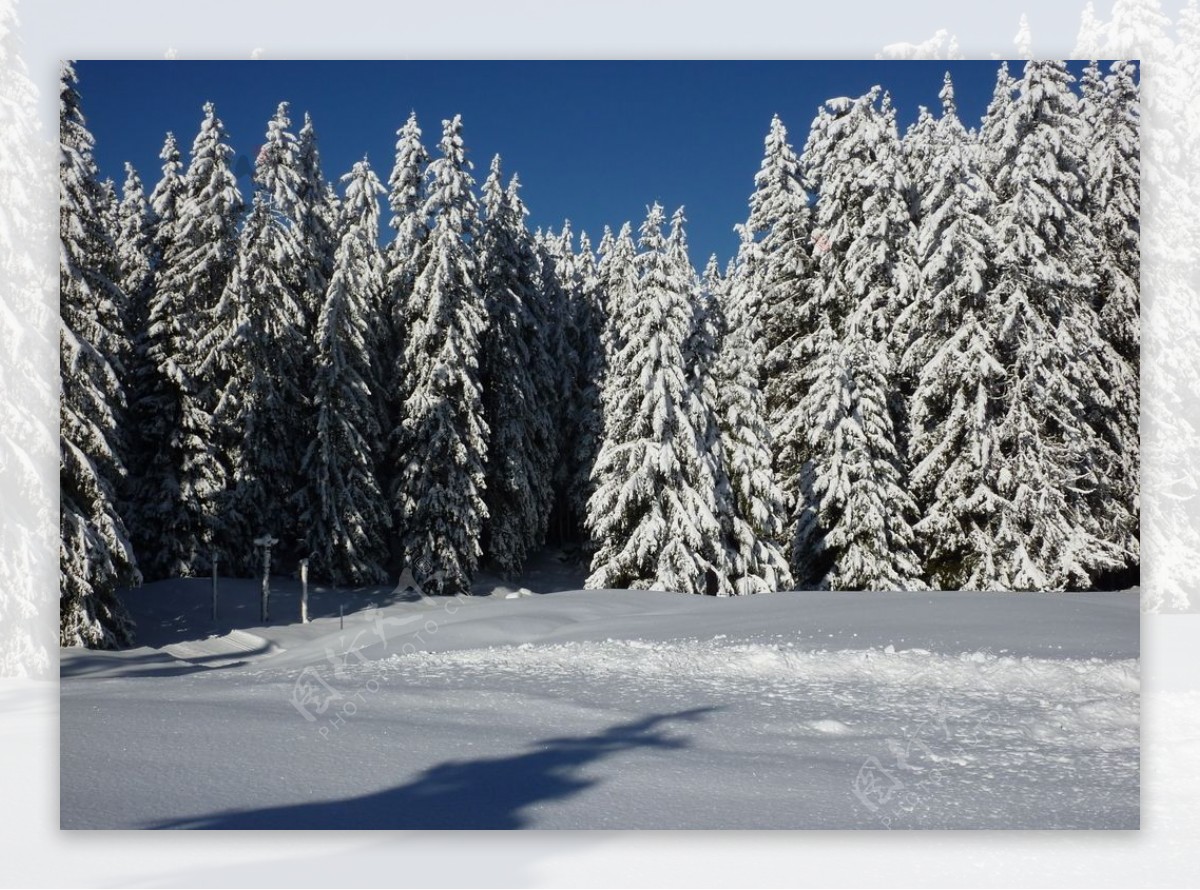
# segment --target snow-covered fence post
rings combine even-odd
[[[215,629],[218,619],[218,555],[214,552],[212,555],[212,601],[211,605],[212,621]]]
[[[261,600],[261,622],[266,623],[269,619],[269,580],[271,548],[279,539],[267,534],[253,540],[254,545],[263,548],[263,570]]]
[[[308,624],[308,572],[309,558],[300,559],[301,598],[300,603],[300,615],[302,624]]]

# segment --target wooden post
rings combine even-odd
[[[308,624],[308,569],[309,559],[305,558],[300,561],[300,576],[302,586],[300,604],[300,615],[302,624]]]
[[[254,545],[263,548],[263,571],[261,595],[261,620],[264,624],[269,621],[269,581],[271,546],[277,543],[278,539],[266,534],[254,540]]]
[[[344,608],[343,604],[339,604],[339,629],[344,629]]]
[[[215,629],[218,621],[218,557],[216,553],[213,553],[212,558],[212,621]]]

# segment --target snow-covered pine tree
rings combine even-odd
[[[146,287],[144,314],[134,331],[134,360],[129,377],[131,452],[137,471],[128,474],[129,502],[127,519],[136,550],[142,555],[141,568],[149,579],[165,574],[165,562],[153,549],[163,543],[158,539],[156,523],[176,504],[176,476],[171,453],[161,446],[169,437],[169,425],[174,414],[174,402],[165,376],[160,372],[152,351],[154,340],[150,333],[151,309],[163,276],[163,259],[176,234],[179,204],[185,191],[182,160],[174,134],[167,133],[161,153],[163,175],[151,193],[148,203],[150,241],[146,248],[150,277]]]
[[[131,333],[144,329],[152,277],[151,267],[153,232],[152,219],[141,179],[132,165],[125,163],[126,179],[123,188],[123,195],[118,214],[117,255],[120,284],[128,299]]]
[[[310,114],[304,113],[304,123],[294,141],[295,200],[291,215],[299,255],[294,277],[296,294],[304,313],[303,343],[306,351],[301,368],[304,375],[301,387],[310,400],[316,388],[318,337],[317,330],[333,268],[334,255],[338,245],[339,206],[336,191],[323,175],[315,130]],[[368,334],[373,367],[379,370],[381,358],[378,354],[385,331],[384,324],[370,324]],[[366,307],[369,317],[382,319],[380,306],[377,302]],[[379,408],[383,407],[383,393],[374,386],[372,392]],[[383,297],[377,287],[371,295],[376,302]],[[309,412],[313,422],[317,420],[315,413]]]
[[[696,430],[712,428],[712,412],[715,401],[711,376],[724,328],[724,320],[716,292],[702,286],[702,282],[691,262],[685,230],[686,219],[684,208],[680,206],[672,216],[665,247],[668,271],[673,278],[672,287],[688,295],[693,316],[690,334],[684,344],[684,358],[699,400],[696,406],[699,411],[709,413],[707,417],[697,416]],[[717,274],[715,256],[706,267],[706,275]],[[702,439],[702,447],[711,444],[714,439]]]
[[[818,194],[813,229],[820,233],[814,290],[819,320],[805,390],[793,421],[808,435],[806,459],[797,477],[796,524],[791,564],[797,582],[841,589],[910,589],[922,587],[920,563],[912,547],[915,506],[905,489],[896,366],[896,324],[911,301],[918,275],[913,248],[914,232],[907,199],[908,190],[894,115],[886,95],[877,87],[858,99],[831,99],[816,117],[805,151],[806,176]]]
[[[917,121],[908,128],[902,141],[903,154],[909,190],[910,213],[915,224],[919,224],[921,220],[921,199],[932,187],[931,176],[937,137],[937,120],[925,106],[920,106]],[[945,113],[947,87],[945,82],[941,95]],[[952,86],[949,101],[953,105]]]
[[[675,590],[692,593],[716,592],[728,583],[724,573],[724,551],[710,460],[701,450],[699,435],[692,425],[695,396],[684,353],[695,317],[690,295],[673,271],[662,231],[664,220],[661,205],[653,205],[642,228],[642,253],[638,256],[639,282],[635,299],[621,302],[620,311],[629,315],[617,322],[625,343],[612,359],[606,387],[611,394],[604,442],[595,469],[597,488],[589,503],[588,527],[599,546],[586,584],[590,588],[641,588]]]
[[[587,516],[587,504],[594,490],[591,476],[603,437],[603,412],[601,398],[601,388],[605,373],[605,354],[603,344],[603,332],[606,322],[606,298],[590,241],[586,233],[581,233],[576,265],[579,282],[575,327],[578,336],[575,414],[572,426],[573,438],[571,445],[567,500],[578,526],[583,527]]]
[[[775,116],[766,137],[763,160],[756,176],[748,220],[739,230],[741,241],[731,282],[730,309],[748,328],[746,359],[762,393],[774,450],[773,463],[789,503],[795,504],[799,498],[798,478],[805,460],[807,436],[796,411],[807,389],[806,369],[812,358],[812,335],[816,327],[811,279],[813,264],[810,242],[824,243],[812,229],[811,216],[800,163],[781,120]]]
[[[981,147],[982,172],[989,183],[995,183],[998,171],[998,165],[1003,161],[1003,154],[998,147],[1003,143],[1012,140],[1011,128],[1013,124],[1012,118],[1016,108],[1015,97],[1018,85],[1017,80],[1011,76],[1007,61],[1000,63],[992,96],[982,121],[979,136]]]
[[[300,499],[300,527],[315,575],[337,584],[360,584],[384,581],[390,510],[376,475],[376,461],[381,457],[382,435],[373,394],[378,386],[378,370],[372,364],[370,308],[378,304],[383,286],[383,259],[378,245],[379,211],[377,196],[385,191],[365,159],[343,177],[346,187],[338,245],[317,328],[316,370],[313,396],[317,434],[309,446],[302,464],[303,486]]]
[[[383,409],[380,416],[386,439],[387,459],[381,467],[381,481],[387,492],[393,492],[397,474],[404,462],[402,429],[403,406],[408,390],[404,380],[404,347],[410,300],[417,274],[420,254],[428,237],[429,228],[424,209],[425,203],[424,180],[429,156],[421,141],[422,134],[414,111],[398,131],[394,164],[389,179],[390,228],[395,232],[385,255],[386,275],[383,311],[379,346]],[[398,532],[401,518],[393,496],[393,523]]]
[[[530,278],[534,281],[529,308],[533,328],[530,354],[532,383],[539,403],[539,411],[550,425],[548,434],[538,437],[537,446],[540,450],[540,472],[549,482],[543,507],[547,537],[554,525],[556,510],[561,524],[566,522],[565,498],[556,497],[566,488],[566,445],[570,438],[563,430],[572,418],[569,412],[574,355],[567,341],[563,317],[570,307],[559,276],[557,255],[550,254],[536,236],[524,231],[524,242],[537,270]],[[519,182],[514,174],[507,188],[507,200],[523,220],[529,212],[519,194]],[[555,533],[560,541],[570,538],[571,533],[560,526]],[[535,432],[544,429],[540,422],[534,426]]]
[[[921,197],[917,252],[921,272],[916,299],[909,308],[905,326],[914,336],[901,360],[901,371],[916,383],[909,411],[910,485],[922,515],[915,528],[925,558],[926,574],[934,587],[944,589],[984,589],[1005,585],[998,571],[993,537],[1012,506],[997,493],[1004,464],[998,437],[999,410],[1005,380],[990,326],[995,315],[992,260],[998,247],[989,223],[993,197],[981,173],[976,144],[957,116],[949,74],[941,92],[943,112],[928,140],[927,183]]]
[[[559,535],[572,541],[586,535],[587,501],[592,491],[590,475],[598,446],[599,412],[599,380],[603,372],[602,335],[603,318],[598,302],[600,286],[589,244],[582,243],[578,253],[574,248],[574,236],[568,221],[558,235],[550,234],[543,239],[548,254],[553,258],[555,277],[545,288],[547,322],[561,330],[560,339],[551,342],[550,349],[559,349],[564,356],[562,367],[567,373],[560,425],[562,432],[560,444],[561,454],[557,487],[561,493],[558,505],[559,517],[563,525]],[[561,303],[556,312],[553,303],[557,300]]]
[[[222,521],[222,498],[228,477],[214,433],[213,416],[220,393],[219,380],[202,369],[203,354],[198,344],[212,329],[214,312],[237,260],[238,231],[243,205],[229,161],[233,154],[212,103],[207,103],[186,174],[177,182],[179,159],[172,136],[163,149],[164,176],[151,199],[156,218],[155,249],[157,264],[146,337],[146,358],[154,370],[154,379],[139,398],[138,415],[150,425],[141,429],[152,459],[140,473],[134,529],[136,548],[145,554],[144,569],[150,577],[189,575],[207,569]]]
[[[732,592],[738,595],[788,589],[792,582],[787,558],[780,544],[786,534],[787,507],[785,497],[772,470],[772,441],[761,388],[757,378],[750,324],[732,298],[731,282],[722,278],[714,255],[704,274],[704,286],[711,309],[710,324],[720,327],[719,346],[712,370],[718,442],[713,452],[719,458],[718,497],[728,563],[727,571]]]
[[[133,166],[126,162],[122,201],[119,205],[116,238],[116,256],[119,285],[126,296],[125,322],[128,335],[122,339],[125,349],[120,358],[127,401],[125,410],[119,415],[123,429],[120,443],[122,460],[129,467],[142,467],[147,457],[138,414],[137,405],[150,371],[145,364],[146,334],[148,306],[153,278],[152,261],[153,233],[152,219],[141,180]],[[120,488],[123,515],[129,521],[136,510],[136,476],[129,472]]]
[[[495,156],[483,188],[484,218],[479,245],[479,287],[490,319],[482,343],[480,369],[486,425],[490,431],[485,500],[489,517],[484,526],[483,554],[508,578],[518,574],[530,552],[544,542],[552,497],[553,446],[556,436],[550,403],[538,388],[536,375],[544,373],[548,360],[535,312],[541,273],[524,220],[525,210],[518,197],[516,177],[507,191],[501,181],[500,158]]]
[[[487,314],[478,288],[475,236],[478,223],[470,169],[463,146],[461,117],[444,121],[439,157],[427,169],[423,215],[431,225],[414,267],[417,271],[402,324],[405,336],[400,384],[406,394],[401,403],[397,442],[403,458],[391,493],[394,511],[398,515],[402,560],[418,573],[444,571],[443,593],[467,593],[480,555],[480,538],[487,511],[484,500],[489,431],[484,419],[478,366],[480,343],[487,326]]]
[[[812,371],[813,382],[804,400],[803,411],[809,419],[809,444],[812,457],[802,470],[792,561],[806,584],[834,590],[923,590],[922,568],[914,550],[913,524],[917,508],[906,490],[888,400],[891,391],[887,347],[868,333],[875,326],[862,306],[838,337],[823,321]]]
[[[537,298],[531,307],[547,361],[543,370],[535,375],[535,382],[542,399],[549,403],[555,436],[549,444],[552,449],[552,486],[554,493],[548,538],[557,542],[568,542],[577,536],[572,521],[567,493],[574,399],[574,387],[578,362],[570,332],[573,322],[572,310],[575,290],[578,284],[574,268],[574,255],[568,223],[563,236],[538,229],[533,235],[533,246],[540,272],[540,282],[535,292]]]
[[[119,586],[140,582],[134,553],[117,507],[115,487],[125,471],[115,447],[117,413],[125,399],[118,371],[100,346],[119,341],[117,308],[124,298],[110,273],[116,268],[114,244],[104,226],[101,190],[92,153],[94,142],[82,115],[74,66],[68,61],[61,68],[60,97],[60,393],[60,644],[116,648],[132,642],[132,624],[115,591]]]
[[[787,129],[776,115],[765,139],[764,157],[757,175],[733,283],[732,301],[748,330],[753,351],[748,357],[766,399],[768,417],[781,441],[791,432],[783,418],[804,394],[803,369],[811,357],[808,344],[814,327],[808,279],[812,268],[810,241],[813,237],[807,194],[803,185],[800,161],[788,140]]]
[[[304,392],[305,315],[296,280],[302,251],[297,239],[298,231],[292,219],[298,178],[294,166],[294,146],[287,132],[286,102],[268,124],[267,139],[255,162],[255,190],[252,208],[242,229],[235,266],[199,346],[203,359],[197,374],[215,382],[221,396],[214,408],[214,433],[225,450],[231,474],[226,507],[224,545],[230,563],[248,570],[257,557],[249,541],[267,532],[281,541],[281,553],[291,554],[303,535],[293,503],[301,487],[301,465],[307,445],[297,442],[296,432],[311,415]]]
[[[1106,537],[1124,551],[1128,564],[1136,564],[1139,551],[1137,536],[1140,464],[1139,439],[1140,289],[1140,192],[1139,93],[1134,62],[1116,61],[1107,77],[1101,78],[1098,64],[1092,63],[1084,73],[1082,113],[1089,135],[1087,208],[1100,248],[1094,262],[1098,281],[1095,299],[1102,334],[1112,353],[1109,358],[1112,379],[1111,410],[1096,410],[1090,420],[1104,437],[1112,456],[1106,483],[1097,488],[1093,509],[1101,516]],[[1110,510],[1110,499],[1116,499],[1122,508],[1114,514]]]
[[[162,176],[149,196],[149,208],[152,224],[152,241],[150,251],[150,267],[157,280],[168,246],[175,238],[179,217],[179,209],[186,187],[182,174],[184,167],[176,139],[173,133],[167,132],[159,158],[163,161]]]
[[[1019,95],[1003,129],[992,131],[997,141],[986,146],[995,158],[997,200],[991,221],[1001,248],[996,260],[998,319],[995,335],[1009,381],[998,438],[1010,472],[1002,476],[999,493],[1012,504],[1015,520],[997,540],[999,582],[1019,590],[1087,586],[1094,574],[1122,562],[1093,511],[1092,495],[1106,485],[1112,458],[1088,418],[1111,408],[1112,379],[1092,299],[1095,282],[1090,266],[1096,241],[1085,211],[1086,141],[1070,74],[1062,62],[1032,61],[1026,65]]]
[[[298,175],[294,216],[298,242],[301,248],[302,269],[300,291],[310,323],[308,330],[315,330],[333,271],[334,255],[339,244],[338,231],[339,210],[336,193],[323,175],[315,130],[310,114],[305,113],[303,125],[296,138],[295,150]],[[371,306],[372,312],[377,312],[379,307]]]
[[[615,238],[607,228],[599,247],[599,261],[597,269],[606,298],[607,309],[602,335],[607,370],[605,380],[611,375],[613,362],[626,343],[628,336],[625,326],[631,317],[632,303],[637,298],[638,278],[635,259],[637,250],[633,240],[631,223],[625,222]],[[602,384],[602,401],[607,418],[607,398]]]

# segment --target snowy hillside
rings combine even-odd
[[[62,826],[66,828],[743,828],[1138,827],[1138,603],[1134,594],[1069,595],[802,593],[719,599],[658,592],[561,590],[528,596],[498,585],[485,597],[400,600],[380,590],[312,592],[310,624],[257,626],[256,588],[248,582],[221,582],[225,623],[210,637],[207,581],[155,583],[128,595],[131,612],[155,631],[151,646],[122,652],[62,651]],[[277,578],[272,608],[279,617],[294,607],[295,583]],[[564,580],[547,567],[541,578],[552,589]]]

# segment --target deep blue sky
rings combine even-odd
[[[385,184],[394,158],[395,131],[415,109],[429,150],[435,154],[442,118],[462,113],[466,145],[480,183],[495,152],[502,155],[506,175],[519,172],[532,226],[557,227],[567,218],[598,241],[603,224],[640,223],[647,205],[658,199],[670,211],[685,204],[693,258],[699,268],[714,251],[724,263],[737,247],[732,227],[744,219],[770,118],[779,113],[798,151],[819,105],[828,97],[861,95],[876,83],[891,91],[903,129],[916,118],[920,104],[935,109],[945,70],[955,79],[960,114],[969,127],[977,124],[991,97],[998,61],[619,61],[615,62],[239,61],[174,61],[81,61],[77,65],[84,114],[97,141],[96,154],[102,173],[122,185],[124,160],[133,161],[149,191],[160,176],[158,156],[166,130],[174,130],[186,160],[207,100],[214,101],[236,153],[252,162],[278,101],[290,101],[294,129],[298,131],[305,109],[313,115],[326,177],[335,180],[365,153]],[[249,177],[241,180],[244,196],[252,193]]]

